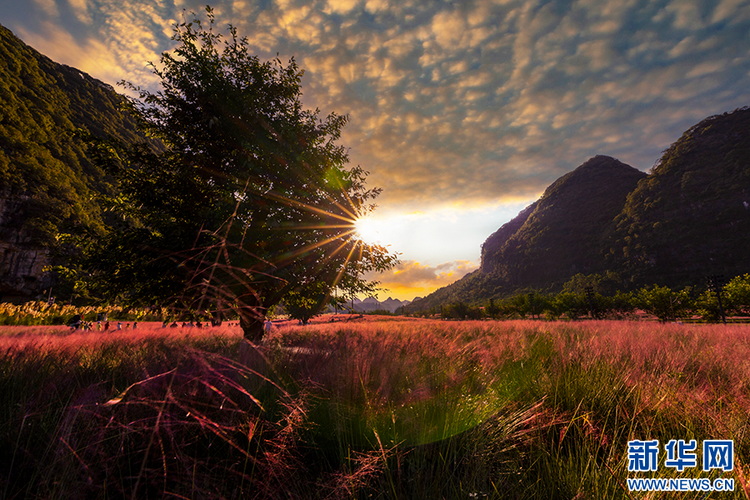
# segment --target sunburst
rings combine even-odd
[[[387,253],[381,235],[385,229],[384,222],[369,216],[373,207],[354,202],[346,191],[341,190],[342,199],[336,200],[330,195],[325,195],[332,207],[328,210],[315,205],[287,197],[272,191],[265,195],[291,207],[318,214],[331,222],[312,225],[300,224],[284,227],[285,230],[296,231],[334,231],[327,237],[307,244],[285,253],[281,259],[273,264],[283,265],[284,261],[293,260],[321,247],[329,247],[327,254],[317,265],[319,270],[343,251],[346,255],[341,263],[336,277],[332,285],[337,286],[351,260],[360,261],[365,253]]]
[[[384,243],[384,235],[385,223],[382,221],[368,216],[364,216],[354,220],[355,234],[364,244],[375,244],[382,245]]]

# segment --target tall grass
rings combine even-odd
[[[239,328],[163,329],[150,325],[134,331],[74,333],[49,327],[0,332],[0,415],[0,490],[5,498],[157,497],[204,498],[702,498],[696,493],[630,493],[624,484],[627,477],[715,477],[698,468],[679,473],[663,466],[651,476],[627,472],[627,441],[634,439],[735,439],[735,470],[720,477],[734,477],[737,490],[720,498],[746,498],[750,441],[749,433],[750,328],[739,325],[675,325],[599,321],[582,323],[413,321],[354,324],[329,324],[276,329],[261,348],[269,365],[256,371],[236,363],[241,335]]]

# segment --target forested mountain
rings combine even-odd
[[[559,291],[564,282],[576,275],[614,273],[620,277],[623,289],[650,284],[678,287],[702,282],[707,275],[720,274],[730,277],[750,272],[750,172],[750,109],[742,108],[733,112],[707,118],[684,133],[662,156],[648,175],[609,157],[597,156],[554,182],[539,199],[489,237],[482,246],[482,264],[480,269],[408,306],[406,311],[417,311],[452,302],[482,303],[490,298],[500,298],[525,289]]]
[[[111,87],[74,68],[58,64],[26,45],[9,30],[0,25],[0,297],[29,296],[48,285],[40,282],[43,267],[50,263],[50,250],[59,232],[101,232],[104,228],[102,212],[97,200],[98,194],[113,194],[112,180],[88,159],[85,144],[74,134],[79,128],[99,137],[110,136],[124,141],[143,140],[137,133],[134,120],[120,109],[124,98]]]
[[[614,230],[614,218],[619,214],[628,195],[646,174],[609,157],[596,156],[550,185],[541,198],[519,216],[524,222],[506,238],[498,237],[506,226],[486,240],[482,247],[482,270],[489,270],[500,278],[511,287],[536,286],[548,286],[553,283],[563,281],[573,274],[603,272],[606,268],[606,263],[600,249]],[[515,220],[508,223],[512,226],[521,222]]]
[[[609,249],[612,265],[635,281],[677,286],[692,284],[709,274],[724,274],[728,278],[750,271],[750,151],[750,109],[744,108],[734,112],[707,118],[685,132],[661,157],[648,177],[632,192],[617,219],[617,233]]]

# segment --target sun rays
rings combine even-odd
[[[313,253],[318,256],[310,261],[310,276],[329,273],[331,267],[335,268],[333,280],[330,284],[334,288],[338,287],[345,275],[352,273],[352,264],[357,267],[356,275],[360,276],[366,272],[378,268],[383,268],[384,263],[396,257],[390,256],[382,237],[385,222],[370,217],[374,206],[364,202],[378,190],[363,191],[352,197],[348,191],[340,186],[340,190],[318,191],[319,203],[314,203],[291,198],[275,191],[266,191],[265,196],[300,214],[298,222],[289,221],[279,225],[278,229],[292,233],[310,233],[309,237],[296,238],[296,244],[281,253],[270,263],[277,268],[282,268],[296,261],[308,259]],[[323,272],[327,266],[329,271]]]
[[[355,231],[356,236],[363,242],[367,244],[377,244],[381,245],[385,244],[385,231],[386,227],[384,221],[379,220],[368,216],[364,216],[354,221]]]

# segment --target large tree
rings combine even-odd
[[[292,58],[285,66],[279,59],[265,62],[248,52],[248,42],[230,25],[228,37],[215,31],[212,10],[207,8],[208,25],[196,20],[176,26],[173,38],[178,47],[163,54],[154,71],[161,81],[161,89],[154,92],[124,83],[139,96],[130,100],[130,109],[145,132],[165,145],[160,151],[147,144],[124,145],[112,141],[97,143],[96,160],[119,181],[120,196],[108,201],[108,206],[122,215],[122,224],[89,248],[89,265],[99,289],[118,300],[163,303],[167,301],[192,311],[231,310],[239,315],[245,338],[254,343],[261,339],[266,311],[289,294],[330,294],[336,285],[367,292],[375,285],[361,278],[365,271],[389,269],[397,259],[383,247],[363,244],[354,233],[354,221],[375,207],[370,202],[381,190],[365,188],[365,170],[349,166],[345,148],[336,143],[348,118],[333,113],[322,119],[318,110],[310,111],[302,106],[300,85],[303,72]]]

